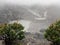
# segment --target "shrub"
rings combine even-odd
[[[60,21],[57,21],[57,22],[50,25],[46,30],[44,35],[47,40],[52,42],[53,45],[60,45]]]
[[[4,41],[10,43],[10,44],[11,45],[11,41],[17,40],[21,40],[25,37],[24,34],[24,30],[23,32],[24,27],[20,24],[15,23],[11,24],[0,24],[0,39],[6,40]],[[5,44],[8,45],[9,45],[9,44]]]

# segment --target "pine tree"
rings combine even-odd
[[[44,34],[45,38],[49,41],[51,41],[53,45],[60,45],[60,21],[58,21],[54,23],[49,26],[46,30]]]
[[[9,45],[9,44],[12,45],[10,44],[11,42],[12,41],[17,40],[21,40],[25,37],[24,33],[23,29],[24,31],[24,28],[21,24],[15,23],[11,24],[0,24],[0,37],[1,35],[0,39],[6,40],[5,41],[6,43],[10,43],[8,44],[5,45]]]

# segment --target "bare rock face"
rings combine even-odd
[[[51,42],[50,42],[45,39],[39,39],[39,37],[37,38],[33,38],[37,35],[33,34],[29,33],[31,34],[28,33],[25,38],[25,40],[24,38],[21,42],[26,45],[50,45]]]
[[[0,45],[5,45],[4,40],[0,40]]]
[[[19,14],[18,6],[12,5],[3,5],[1,9],[1,5],[0,8],[0,23],[6,23],[12,20],[17,20],[18,18],[17,14],[18,16]],[[16,9],[16,7],[17,7],[17,8]],[[21,8],[21,7],[20,6],[20,8]]]

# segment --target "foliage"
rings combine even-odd
[[[24,34],[24,30],[23,32],[24,27],[20,24],[14,23],[12,24],[0,24],[0,38],[6,40],[21,40],[25,37]]]
[[[46,30],[44,35],[47,40],[52,42],[53,44],[54,45],[60,45],[60,21],[57,21],[57,22],[50,25]]]

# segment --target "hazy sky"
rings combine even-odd
[[[38,4],[43,5],[47,5],[56,4],[60,4],[60,0],[0,0],[1,3],[13,3],[18,4],[29,5]]]

